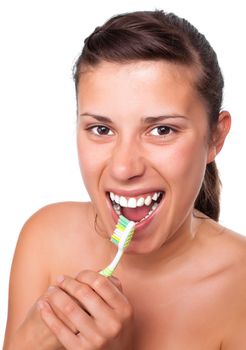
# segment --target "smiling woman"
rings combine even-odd
[[[246,319],[246,239],[219,225],[219,179],[215,161],[229,131],[231,120],[229,112],[221,109],[223,87],[224,83],[215,53],[204,36],[185,20],[162,11],[126,13],[112,18],[88,37],[75,67],[74,74],[77,96],[77,138],[79,162],[84,183],[92,201],[88,203],[60,203],[45,207],[28,220],[21,233],[13,262],[10,286],[10,306],[4,349],[105,349],[236,350],[241,350],[246,341],[244,326]],[[107,278],[98,273],[115,254],[115,248],[109,240],[121,214],[135,223],[135,233],[114,276]]]
[[[138,221],[135,234],[130,248],[131,252],[136,245],[136,251],[146,253],[161,247],[168,237],[177,232],[177,225],[189,225],[188,213],[191,209],[190,205],[194,203],[200,190],[207,163],[211,162],[215,154],[213,150],[214,144],[210,146],[208,139],[208,121],[206,109],[203,102],[187,77],[192,75],[187,67],[179,66],[163,61],[144,61],[128,63],[103,62],[94,69],[84,72],[80,75],[78,97],[78,112],[80,116],[78,124],[78,154],[85,184],[96,210],[101,227],[105,227],[107,232],[113,231],[109,218],[111,214],[117,224],[118,217],[107,194],[112,191],[116,196],[117,209],[130,220]],[[136,202],[141,197],[148,201],[140,209],[124,209],[126,199],[135,198]],[[152,206],[149,200],[156,191],[162,193],[158,207],[149,215]],[[229,125],[229,114],[223,111],[221,122]],[[104,119],[98,118],[99,113]],[[85,111],[91,111],[86,116]],[[135,244],[140,235],[141,239]],[[159,225],[161,220],[164,225]]]

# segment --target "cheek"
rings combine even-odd
[[[78,136],[77,141],[77,146],[79,163],[82,176],[84,183],[86,187],[89,192],[95,188],[98,183],[107,162],[109,151],[104,148],[106,147],[100,147],[99,145],[95,145],[84,138]]]
[[[164,177],[166,177],[167,182],[174,184],[183,188],[184,189],[186,185],[190,183],[196,187],[200,187],[204,174],[206,166],[207,154],[207,150],[205,142],[200,138],[198,139],[194,137],[188,137],[188,138],[181,140],[174,145],[168,145],[164,147],[157,154],[155,151],[155,155],[152,159],[155,163],[155,167],[161,171]]]
[[[96,165],[97,163],[95,157],[96,155],[91,152],[91,148],[89,148],[88,144],[78,139],[77,142],[78,156],[80,168],[83,180],[86,187],[88,188],[89,184],[95,179],[95,175],[97,166]]]

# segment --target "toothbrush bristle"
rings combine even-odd
[[[119,219],[113,234],[111,237],[111,241],[116,245],[119,245],[120,240],[125,231],[126,228],[130,222],[129,220],[122,215],[121,216],[120,214]],[[129,231],[128,236],[124,245],[124,248],[126,248],[129,244],[131,240],[134,233],[134,228],[132,228],[130,232]]]
[[[114,244],[118,246],[118,250],[112,262],[104,269],[100,271],[100,274],[106,277],[108,277],[112,275],[120,260],[126,247],[128,246],[131,240],[134,233],[135,223],[134,221],[129,221],[128,219],[121,215],[119,219],[113,234],[111,237],[111,240]]]

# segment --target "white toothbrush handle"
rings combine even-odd
[[[112,275],[123,254],[124,250],[125,249],[118,249],[117,253],[114,258],[112,262],[104,269],[100,271],[100,274],[106,277],[108,277]]]
[[[113,271],[114,271],[118,264],[123,254],[124,250],[122,249],[118,249],[117,253],[114,258],[112,262],[108,265],[108,268]]]
[[[112,262],[105,268],[99,272],[103,276],[107,277],[111,276],[118,264],[123,254],[125,249],[128,245],[132,237],[133,231],[132,231],[135,225],[134,221],[130,221],[124,231],[120,230],[119,231],[119,232],[115,230],[115,234],[119,236],[120,238],[118,245],[118,250]]]

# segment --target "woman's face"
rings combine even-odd
[[[120,212],[128,218],[137,222],[135,234],[129,249],[134,252],[147,253],[156,250],[169,240],[190,232],[194,202],[198,194],[204,176],[206,165],[212,156],[208,142],[208,118],[204,104],[193,86],[194,72],[187,67],[162,61],[140,61],[127,64],[122,64],[105,62],[81,74],[78,90],[78,123],[77,136],[79,161],[84,182],[98,216],[98,227],[102,229],[101,235],[110,237],[117,221]]]

